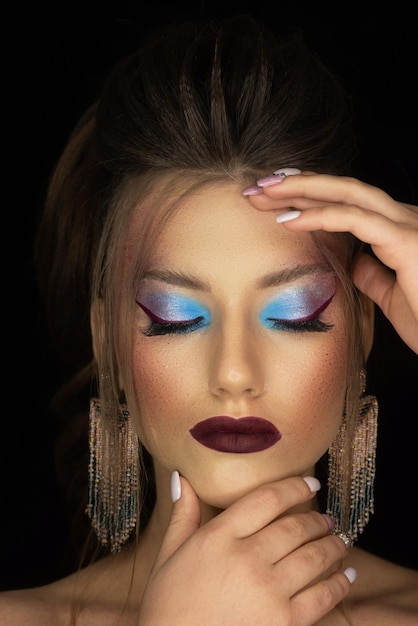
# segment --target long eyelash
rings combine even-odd
[[[280,320],[272,318],[268,318],[268,321],[272,324],[271,328],[278,330],[284,330],[294,332],[326,332],[332,329],[335,326],[332,324],[323,322],[317,318],[316,319],[296,321],[286,320]]]
[[[199,316],[193,320],[181,322],[168,322],[162,323],[151,320],[150,327],[143,333],[147,336],[153,336],[169,334],[185,334],[203,327],[204,325],[204,316]]]
[[[320,307],[309,316],[303,319],[297,320],[291,320],[272,318],[267,318],[273,329],[295,332],[326,332],[333,328],[334,324],[326,323],[319,319],[319,315],[328,307],[334,296],[334,293],[330,298],[325,301]]]

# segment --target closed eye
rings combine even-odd
[[[163,323],[152,321],[151,322],[148,329],[143,333],[147,336],[152,336],[170,334],[182,334],[189,333],[204,327],[206,324],[204,318],[201,316],[194,320],[181,322],[163,322]]]
[[[331,329],[335,325],[328,323],[326,323],[317,318],[309,320],[282,320],[270,318],[266,319],[270,324],[271,329],[296,332],[325,332]]]
[[[189,320],[165,320],[157,316],[140,302],[136,302],[139,306],[146,314],[150,322],[148,328],[143,332],[147,336],[155,336],[169,334],[182,334],[189,333],[204,327],[207,326],[208,322],[204,316],[197,316],[196,318]]]
[[[303,318],[295,319],[281,319],[270,316],[265,318],[265,323],[270,328],[277,330],[296,332],[325,332],[330,330],[335,325],[323,322],[320,318],[321,313],[326,309],[334,297],[332,296],[324,302],[312,313]]]

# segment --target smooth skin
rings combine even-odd
[[[273,223],[272,216],[251,211],[236,183],[205,187],[185,201],[159,237],[149,261],[144,286],[139,285],[137,299],[153,302],[153,293],[171,293],[197,301],[210,320],[204,328],[182,335],[146,335],[150,320],[139,306],[137,313],[132,365],[140,410],[139,435],[154,459],[157,481],[157,504],[151,524],[155,525],[166,505],[159,495],[169,478],[167,470],[178,469],[183,477],[182,495],[148,583],[141,609],[140,624],[274,624],[280,615],[280,623],[314,624],[348,594],[350,582],[339,566],[348,549],[338,537],[329,535],[328,521],[316,511],[310,489],[301,477],[310,471],[336,435],[344,401],[346,366],[346,347],[342,301],[339,289],[321,317],[334,325],[329,332],[292,332],[272,329],[260,323],[259,312],[289,289],[297,300],[302,290],[329,289],[329,277],[320,272],[271,285],[265,279],[292,268],[325,264],[317,248],[308,234],[291,235]],[[196,422],[214,415],[257,415],[275,423],[283,437],[275,446],[255,454],[220,454],[197,443],[188,433]],[[127,249],[133,249],[138,238],[133,227]],[[193,580],[193,593],[179,596],[179,590],[188,588]],[[166,317],[171,313],[159,310],[157,297],[155,315]],[[184,519],[184,506],[192,506],[188,517]],[[178,281],[177,276],[187,277],[188,282]],[[175,277],[165,278],[170,270]]]
[[[68,625],[73,598],[83,605],[77,625],[193,626],[247,625],[274,626],[340,626],[349,624],[337,605],[343,599],[353,625],[412,626],[417,623],[418,609],[418,573],[389,563],[355,547],[348,550],[340,539],[330,535],[327,520],[315,510],[314,493],[299,475],[257,486],[210,520],[205,516],[201,525],[201,504],[189,481],[182,476],[180,497],[171,506],[169,470],[157,470],[159,505],[135,553],[130,549],[118,556],[108,558],[72,576],[42,588],[5,593],[0,596],[0,615],[3,626],[55,626]],[[416,297],[418,290],[417,270],[418,230],[417,209],[394,201],[381,191],[351,179],[310,174],[290,177],[248,200],[255,208],[280,213],[290,207],[303,210],[301,217],[276,227],[290,231],[324,230],[332,232],[348,230],[372,245],[377,255],[395,274],[367,257],[360,259],[355,269],[354,279],[358,287],[381,307],[409,346],[417,352],[418,311]],[[342,570],[349,566],[358,570],[358,577],[352,586]],[[133,590],[124,613],[120,616],[130,583]],[[131,579],[134,555],[136,559],[135,576]]]
[[[140,306],[136,307],[130,366],[140,412],[135,424],[139,437],[153,458],[157,475],[157,489],[169,483],[171,471],[176,470],[189,481],[205,507],[202,514],[207,520],[256,487],[285,477],[312,474],[316,463],[335,439],[343,412],[347,370],[347,347],[342,292],[310,235],[306,233],[293,234],[274,223],[274,215],[255,211],[241,195],[239,184],[206,185],[198,192],[186,198],[161,233],[147,262],[147,270],[136,291],[137,302],[145,301],[158,318],[192,321],[200,313],[204,325],[185,333],[150,334],[150,318]],[[220,453],[201,445],[189,432],[197,423],[215,416],[254,416],[270,421],[283,436],[274,446],[253,454]],[[304,314],[313,314],[329,299],[329,303],[317,319],[331,326],[326,331],[272,328],[265,318],[285,316],[288,322]],[[134,219],[128,242],[128,259],[137,254],[138,235]],[[192,302],[195,306],[177,307],[164,304],[168,295],[176,302]],[[365,338],[365,353],[371,343],[372,329],[370,321]],[[131,270],[128,264],[125,273],[130,276]]]

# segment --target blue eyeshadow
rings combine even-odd
[[[200,317],[204,318],[208,324],[211,318],[209,310],[201,304],[190,298],[182,295],[169,293],[165,294],[159,293],[147,294],[140,299],[140,304],[142,304],[157,317],[163,321],[172,322],[190,321]]]
[[[329,283],[325,286],[305,287],[294,287],[283,290],[279,295],[265,305],[260,313],[259,319],[262,324],[270,326],[270,319],[293,321],[300,321],[312,318],[319,309],[332,298],[333,292],[330,292]]]

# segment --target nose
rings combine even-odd
[[[214,342],[210,365],[209,386],[211,393],[218,396],[227,395],[238,397],[245,395],[255,398],[264,392],[264,376],[261,357],[256,338],[251,336],[247,329],[233,330],[221,332]]]

